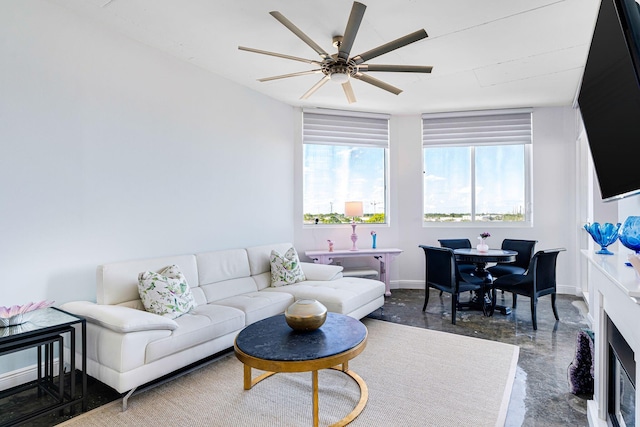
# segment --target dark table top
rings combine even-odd
[[[285,319],[284,314],[271,317],[254,323],[248,326],[239,333],[236,339],[236,345],[238,349],[250,356],[265,360],[286,361],[305,361],[323,358],[342,353],[351,349],[359,344],[366,338],[367,330],[363,323],[349,316],[328,312],[326,322],[318,329],[311,331],[296,331],[289,327]]]

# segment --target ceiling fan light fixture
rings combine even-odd
[[[330,76],[331,81],[341,84],[343,84],[349,81],[349,74],[345,72],[337,71],[339,72],[333,72]]]

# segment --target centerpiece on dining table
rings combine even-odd
[[[486,239],[491,236],[489,232],[482,232],[477,238],[481,241],[480,242],[477,246],[477,250],[480,252],[488,252],[489,248],[488,244],[486,243]]]

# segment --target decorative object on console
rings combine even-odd
[[[628,216],[622,225],[619,230],[618,237],[621,244],[629,249],[633,250],[636,254],[640,254],[640,216]],[[629,263],[624,263],[628,266],[632,265]]]
[[[477,245],[477,250],[480,252],[486,252],[490,249],[486,242],[486,239],[491,236],[489,232],[484,232],[480,234],[478,238],[481,242],[481,243]]]
[[[270,252],[271,278],[271,287],[277,287],[297,283],[307,280],[302,270],[297,252],[294,247],[290,247],[283,256],[275,249]]]
[[[327,308],[322,304],[316,300],[312,299],[300,299],[288,307],[285,311],[285,318],[287,323],[292,329],[300,331],[310,331],[320,328],[325,322],[327,315]]]
[[[371,231],[372,241],[372,249],[376,249],[377,245],[376,246],[377,235],[375,231]]]
[[[333,252],[334,248],[334,242],[331,240],[327,240],[328,244],[328,248],[329,252]]]
[[[139,273],[138,278],[138,291],[141,299],[146,311],[160,315],[171,319],[175,319],[188,312],[196,306],[195,300],[185,277],[177,265],[172,265],[165,268],[159,273],[151,271],[147,271]]]
[[[18,325],[28,322],[35,311],[39,309],[48,307],[53,305],[54,301],[48,301],[44,300],[36,303],[30,302],[23,305],[14,305],[10,307],[6,307],[4,306],[0,307],[0,327],[6,327]]]
[[[595,252],[596,254],[607,255],[613,255],[613,253],[606,248],[618,239],[618,234],[621,224],[619,223],[616,224],[608,223],[601,224],[597,222],[590,224],[588,223],[584,225],[584,229],[588,232],[596,243],[601,246],[601,249]]]
[[[351,225],[352,229],[351,239],[353,243],[352,247],[350,250],[354,251],[358,251],[356,244],[358,238],[356,232],[356,225],[355,218],[357,217],[359,218],[363,216],[363,201],[350,201],[345,203],[345,217],[352,217]]]

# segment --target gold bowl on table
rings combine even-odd
[[[311,331],[319,328],[324,324],[327,314],[327,308],[322,304],[316,300],[310,299],[302,299],[295,302],[286,309],[284,314],[287,323],[292,329],[300,331]]]

